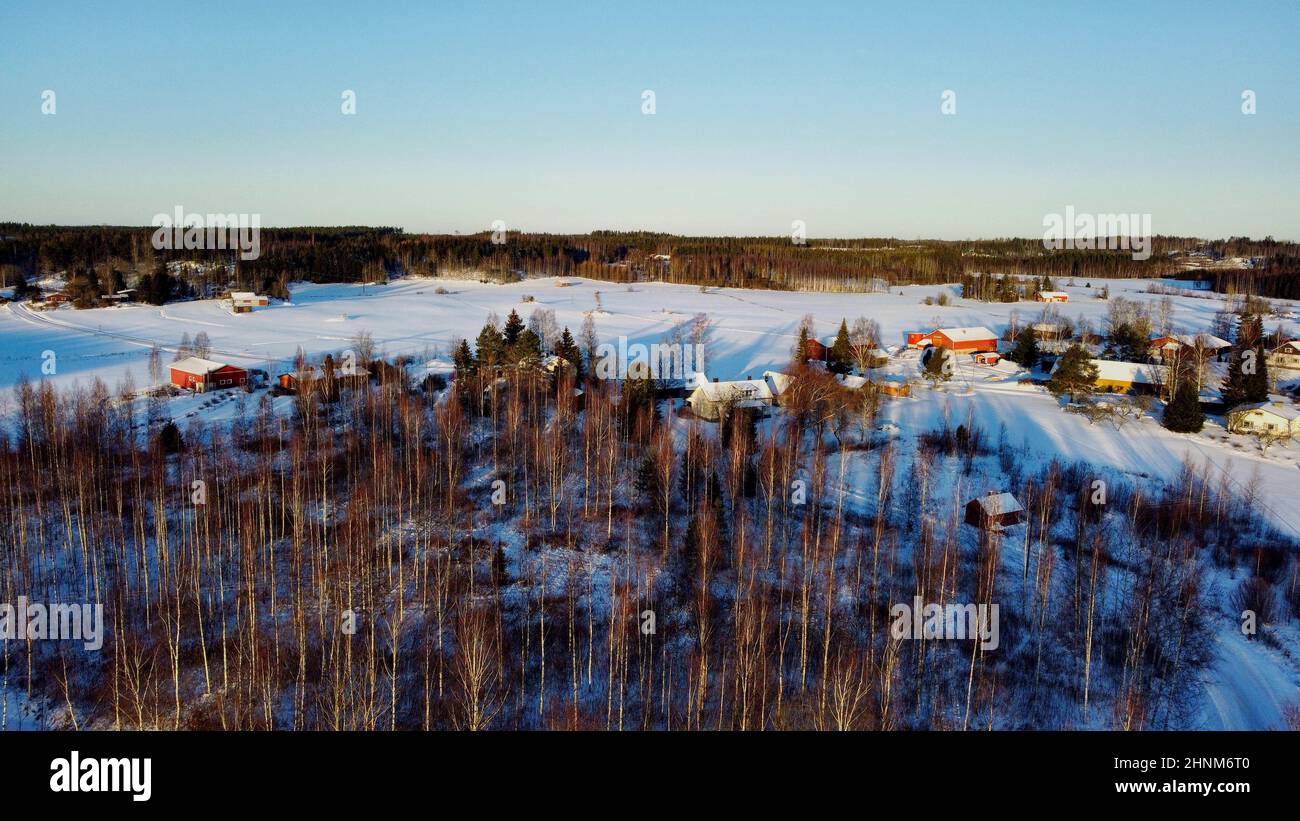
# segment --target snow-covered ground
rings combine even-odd
[[[1037,303],[999,304],[960,299],[954,286],[905,286],[874,294],[803,293],[648,284],[630,286],[576,278],[544,278],[506,285],[453,280],[407,279],[380,286],[297,284],[291,301],[236,316],[219,300],[82,310],[38,311],[16,303],[0,307],[0,412],[11,406],[7,391],[23,374],[67,388],[100,377],[112,387],[129,371],[138,387],[148,385],[148,349],[158,344],[169,363],[182,335],[208,334],[212,358],[276,373],[287,369],[300,347],[310,358],[344,351],[358,332],[369,332],[381,355],[447,356],[450,342],[458,336],[474,340],[490,313],[503,320],[513,308],[526,320],[536,308],[554,310],[557,323],[578,335],[586,315],[592,315],[600,341],[657,342],[701,312],[711,317],[711,331],[705,345],[705,369],[710,377],[736,378],[786,366],[803,316],[813,315],[820,338],[832,336],[842,320],[865,316],[879,323],[886,345],[901,346],[906,331],[981,324],[999,333],[1013,320],[1032,322],[1044,308]],[[1025,443],[1025,459],[1038,465],[1052,458],[1092,463],[1136,481],[1172,478],[1186,459],[1228,474],[1239,490],[1254,483],[1266,516],[1300,539],[1300,508],[1293,502],[1300,483],[1300,444],[1278,445],[1262,456],[1250,438],[1228,434],[1213,420],[1200,435],[1172,434],[1150,416],[1117,429],[1062,411],[1060,404],[1014,365],[980,366],[962,359],[954,381],[936,390],[918,384],[911,398],[886,400],[878,424],[904,438],[936,428],[946,413],[954,426],[972,416],[990,438],[1004,425],[1011,443]],[[1218,661],[1206,685],[1205,727],[1276,727],[1283,703],[1300,699],[1300,666],[1295,658],[1244,638],[1228,624],[1219,634]],[[1147,280],[1078,280],[1057,282],[1072,301],[1052,307],[1062,315],[1103,330],[1109,303],[1096,296],[1107,285],[1111,296],[1155,304],[1165,297],[1147,292]],[[212,423],[234,418],[244,396],[239,392],[218,392],[205,396],[184,395],[169,400],[167,410],[178,423],[197,417]],[[1222,299],[1190,289],[1186,296],[1172,296],[1174,331],[1191,333],[1208,330]],[[893,358],[887,370],[914,375],[917,353],[904,350]],[[1300,321],[1282,320],[1286,334],[1300,335]],[[994,488],[970,487],[953,494],[964,498]],[[949,306],[923,304],[947,292]],[[287,410],[292,401],[283,397],[276,405]],[[53,360],[54,374],[41,367]]]
[[[629,342],[656,343],[671,329],[703,311],[713,319],[713,333],[705,349],[708,375],[731,379],[786,364],[804,314],[815,316],[819,336],[833,336],[841,319],[865,316],[879,322],[886,344],[901,344],[905,331],[945,326],[983,325],[1000,333],[1015,312],[1022,322],[1035,318],[1043,307],[1036,303],[1000,304],[958,299],[956,287],[907,286],[872,294],[809,293],[717,288],[702,292],[698,287],[647,283],[630,286],[577,278],[542,278],[504,285],[452,280],[406,279],[385,285],[299,284],[292,289],[293,301],[235,316],[219,299],[178,303],[158,307],[137,305],[85,310],[36,311],[15,303],[0,308],[0,389],[11,385],[23,371],[38,379],[44,350],[57,354],[57,383],[99,376],[111,385],[131,368],[138,384],[146,384],[148,347],[155,343],[174,350],[183,334],[208,333],[214,357],[249,367],[286,365],[300,345],[308,355],[345,350],[354,334],[368,330],[385,354],[419,354],[429,348],[445,349],[454,336],[474,338],[492,311],[502,319],[515,308],[525,320],[535,308],[554,309],[558,323],[578,335],[585,315],[591,311],[601,339],[628,336]],[[1163,297],[1146,293],[1147,280],[1094,281],[1090,289],[1078,280],[1057,287],[1071,293],[1072,302],[1055,306],[1063,316],[1086,320],[1101,329],[1108,303],[1095,297],[1103,285],[1109,285],[1111,296],[1156,303]],[[1206,331],[1223,301],[1189,290],[1189,296],[1173,296],[1175,331]],[[925,305],[923,299],[946,291],[953,300],[949,306]],[[1300,322],[1287,321],[1288,332],[1300,334]]]
[[[906,286],[872,294],[785,292],[643,283],[630,286],[578,278],[542,278],[504,285],[461,280],[405,279],[385,285],[297,284],[291,301],[237,316],[220,300],[79,310],[68,308],[39,312],[19,303],[0,307],[0,391],[12,385],[22,373],[39,380],[52,351],[56,373],[44,376],[62,387],[100,377],[112,388],[128,370],[138,386],[148,385],[148,351],[155,343],[164,349],[164,365],[183,336],[205,332],[211,341],[211,358],[275,373],[287,370],[300,347],[309,357],[346,350],[357,332],[369,332],[381,354],[447,355],[450,341],[460,336],[474,340],[490,313],[503,320],[513,308],[525,319],[537,308],[553,309],[558,325],[579,334],[585,316],[590,313],[601,341],[657,342],[698,313],[707,313],[713,324],[705,348],[705,369],[710,377],[739,378],[786,366],[803,316],[813,315],[819,337],[833,336],[841,320],[864,316],[878,321],[886,345],[900,345],[907,331],[980,324],[1000,333],[1016,314],[1020,322],[1032,321],[1044,307],[1036,303],[987,303],[957,298],[957,288],[946,286]],[[1300,510],[1292,501],[1300,474],[1300,444],[1280,445],[1261,456],[1250,438],[1228,435],[1213,421],[1201,435],[1173,435],[1151,417],[1118,430],[1061,411],[1056,400],[1042,390],[1020,382],[1013,367],[990,368],[963,361],[955,382],[937,396],[922,388],[912,400],[888,401],[884,418],[913,431],[930,429],[945,404],[958,419],[966,416],[962,403],[974,403],[979,422],[993,434],[1001,422],[1036,454],[1100,463],[1137,476],[1169,476],[1188,458],[1198,463],[1207,460],[1241,486],[1259,477],[1262,505],[1276,522],[1300,535]],[[1109,302],[1096,297],[1104,285],[1112,297],[1156,303],[1165,297],[1146,292],[1149,280],[1077,280],[1057,282],[1072,301],[1054,306],[1062,315],[1103,328]],[[1176,332],[1207,331],[1223,300],[1190,289],[1187,296],[1172,296]],[[235,404],[184,397],[172,400],[171,414],[179,421],[200,414],[210,422],[231,416]],[[891,363],[890,370],[915,371],[909,351]],[[953,300],[949,306],[923,304],[943,291]],[[1286,333],[1300,335],[1300,323],[1282,319]]]

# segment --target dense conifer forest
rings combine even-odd
[[[274,295],[285,293],[289,281],[366,282],[404,275],[475,275],[503,281],[529,276],[574,275],[619,282],[655,280],[681,284],[799,290],[870,291],[896,285],[956,282],[966,275],[992,272],[1024,276],[1107,278],[1177,276],[1206,279],[1216,290],[1294,298],[1300,281],[1300,251],[1295,244],[1237,238],[1210,242],[1176,237],[1154,237],[1151,258],[1137,261],[1124,250],[1045,250],[1039,239],[1004,239],[961,241],[878,239],[810,239],[799,245],[787,237],[687,237],[651,232],[596,231],[581,235],[526,233],[455,235],[409,234],[394,228],[344,227],[262,228],[261,255],[246,261],[231,252],[195,250],[155,251],[149,228],[40,226],[0,223],[0,273],[6,286],[56,272],[82,276],[103,294],[122,282],[134,285],[156,271],[159,263],[183,260],[233,264],[236,284]],[[1249,270],[1185,269],[1188,253],[1203,258],[1243,257],[1261,260]]]

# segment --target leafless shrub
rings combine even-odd
[[[1266,625],[1275,623],[1279,614],[1278,600],[1275,589],[1266,579],[1256,576],[1251,576],[1243,581],[1231,595],[1229,600],[1235,615],[1249,610],[1254,613],[1258,625]]]

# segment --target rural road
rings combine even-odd
[[[1230,631],[1216,634],[1217,660],[1209,672],[1202,730],[1269,730],[1281,728],[1283,704],[1300,701],[1300,685],[1263,644],[1251,646],[1243,635]]]

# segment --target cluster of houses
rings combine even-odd
[[[108,304],[121,304],[133,302],[135,298],[136,289],[128,288],[114,293],[101,295],[98,301]],[[71,303],[75,297],[65,291],[46,292],[42,297],[41,301],[48,305],[57,305]]]
[[[687,379],[685,403],[694,416],[709,421],[718,421],[728,410],[747,409],[763,415],[772,407],[780,405],[780,396],[788,390],[795,377],[782,372],[764,371],[762,379],[747,378],[742,380],[710,381],[700,372]],[[895,397],[911,396],[911,387],[903,377],[894,374],[869,377],[842,374],[834,377],[847,390],[861,390],[871,384],[881,395]]]
[[[860,345],[852,345],[851,354],[855,361],[865,361],[868,368],[880,368],[889,363],[889,352],[877,347],[866,348]],[[825,363],[829,361],[831,345],[816,339],[809,339],[806,344],[805,349],[807,361]]]
[[[743,380],[709,381],[703,374],[695,373],[687,383],[688,394],[684,402],[697,417],[714,422],[731,409],[746,408],[762,413],[779,404],[779,398],[790,386],[795,377],[782,372],[765,371],[762,379],[747,378]],[[986,530],[999,530],[1023,522],[1024,508],[1012,494],[995,490],[969,501],[965,507],[965,523]],[[838,375],[837,380],[848,389],[857,390],[874,383],[885,395],[906,396],[911,394],[907,382],[898,377],[875,379],[854,375]]]
[[[247,313],[258,307],[265,307],[269,305],[269,297],[252,292],[238,291],[231,291],[229,297],[233,313]],[[100,302],[111,304],[121,304],[134,301],[136,289],[130,288],[110,294],[106,294],[99,297]],[[73,297],[65,291],[45,293],[42,301],[47,304],[56,305],[72,302]]]
[[[200,393],[216,390],[245,387],[250,379],[250,370],[227,363],[199,357],[191,356],[173,362],[170,366],[170,384],[175,387]],[[296,392],[304,382],[314,382],[325,378],[324,372],[309,364],[303,370],[278,374],[277,383],[283,390]],[[354,369],[350,372],[338,367],[333,373],[333,381],[340,386],[356,385],[369,379],[370,375],[366,369]]]

